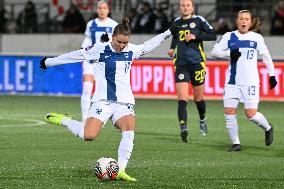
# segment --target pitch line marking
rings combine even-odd
[[[46,124],[46,122],[38,120],[32,119],[22,119],[10,118],[6,118],[0,117],[0,121],[1,119],[8,120],[18,120],[32,122],[32,123],[25,124],[7,125],[0,125],[0,128],[17,127],[29,127],[38,126]]]

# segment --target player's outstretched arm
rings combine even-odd
[[[64,64],[73,63],[81,62],[85,60],[85,58],[82,52],[82,48],[81,50],[74,51],[67,53],[64,54],[53,58],[49,58],[45,57],[40,61],[40,68],[45,69],[48,67],[53,66]]]
[[[169,28],[169,29],[162,33],[154,37],[149,40],[144,42],[142,45],[142,55],[146,54],[150,52],[154,49],[156,48],[165,40],[171,35],[176,36],[179,30],[179,27],[175,25],[174,25]]]

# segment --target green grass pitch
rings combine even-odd
[[[240,139],[243,146],[243,151],[238,153],[225,152],[230,143],[225,126],[222,101],[207,101],[208,136],[204,137],[200,135],[196,107],[192,101],[188,103],[190,142],[186,144],[181,142],[177,122],[176,109],[177,105],[175,100],[144,100],[138,99],[136,103],[136,129],[134,150],[128,165],[127,172],[139,181],[135,183],[121,182],[101,182],[94,176],[93,167],[95,160],[103,156],[109,156],[117,158],[117,149],[120,139],[120,132],[108,123],[96,140],[91,142],[84,142],[75,137],[64,128],[42,122],[44,115],[49,112],[68,113],[72,114],[76,119],[80,119],[80,97],[50,97],[0,96],[0,188],[167,188],[268,188],[284,188],[284,102],[261,102],[259,109],[269,120],[274,126],[274,144],[268,148],[264,144],[264,132],[245,118],[242,104],[239,109],[238,121],[240,126]]]

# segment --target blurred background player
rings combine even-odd
[[[270,89],[272,89],[278,84],[275,78],[274,67],[270,54],[263,39],[262,35],[255,33],[259,28],[259,19],[254,17],[249,10],[243,10],[238,13],[236,21],[237,26],[237,30],[224,34],[219,42],[215,44],[211,53],[213,57],[222,58],[230,57],[230,64],[227,72],[223,98],[224,102],[224,109],[226,125],[232,144],[228,150],[229,151],[240,151],[241,147],[238,132],[238,125],[236,115],[239,102],[243,102],[246,116],[251,121],[255,123],[260,127],[265,130],[265,144],[268,146],[272,144],[273,140],[273,129],[262,113],[258,112],[259,94],[259,77],[257,65],[257,52],[261,55],[269,74]]]
[[[45,116],[45,121],[54,124],[66,126],[75,136],[87,141],[92,141],[98,136],[102,128],[110,118],[115,126],[121,130],[122,136],[118,150],[118,158],[119,172],[117,178],[118,180],[135,181],[137,180],[126,174],[125,170],[133,149],[134,141],[135,119],[134,108],[135,110],[135,101],[130,82],[130,72],[132,61],[150,52],[158,46],[173,33],[178,31],[173,27],[149,40],[140,45],[129,44],[130,29],[128,24],[129,20],[126,16],[122,20],[122,24],[118,24],[115,28],[112,37],[112,42],[100,43],[95,43],[91,48],[83,49],[64,54],[53,58],[45,58],[41,60],[40,67],[44,69],[51,66],[82,61],[92,62],[98,65],[96,85],[96,91],[92,99],[92,104],[88,112],[88,117],[85,123],[74,120],[62,114],[50,113]]]
[[[207,133],[206,112],[206,106],[203,98],[206,66],[205,65],[206,57],[203,48],[203,41],[211,41],[216,40],[216,34],[211,26],[202,16],[194,15],[194,2],[191,0],[180,0],[180,9],[182,16],[174,21],[175,25],[179,26],[179,34],[173,37],[170,49],[167,54],[172,57],[175,65],[175,80],[178,99],[178,117],[181,133],[182,141],[188,142],[187,106],[189,87],[189,82],[191,82],[193,89],[194,101],[199,112],[200,124],[200,130],[204,137]]]
[[[97,15],[98,17],[88,22],[87,25],[85,33],[85,38],[82,44],[82,48],[86,48],[98,42],[106,42],[110,40],[112,34],[115,27],[118,23],[112,19],[108,17],[109,13],[109,8],[108,3],[102,0],[97,3]],[[94,76],[96,68],[96,64],[91,64],[86,61],[83,64],[83,86],[81,99],[81,103],[82,121],[86,121],[88,111],[90,107],[92,92],[94,81]]]

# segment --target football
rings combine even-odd
[[[96,161],[94,169],[96,175],[99,180],[115,180],[116,177],[118,173],[119,169],[119,167],[115,159],[114,159],[110,157],[102,157]]]

